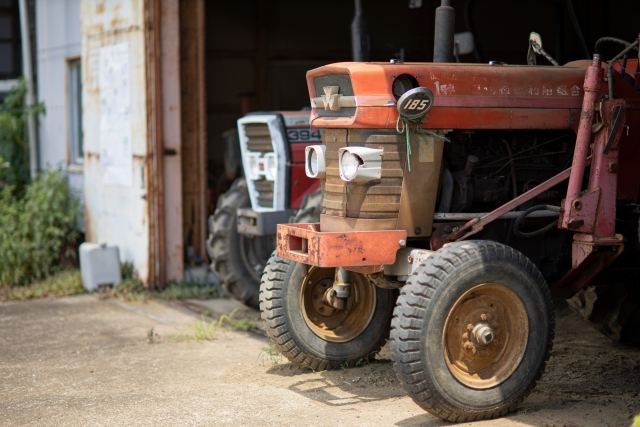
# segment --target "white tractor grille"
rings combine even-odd
[[[273,152],[273,149],[269,127],[266,123],[246,123],[244,127],[247,138],[247,148],[249,152],[256,153],[261,153],[264,158],[264,154]],[[274,188],[274,181],[268,180],[265,176],[261,176],[257,179],[251,179],[249,185],[253,185],[254,190],[257,194],[257,205],[264,208],[273,208]]]
[[[285,209],[285,186],[287,155],[285,143],[285,135],[282,120],[276,115],[252,115],[241,118],[238,122],[239,137],[244,170],[253,209],[258,212],[278,211]]]

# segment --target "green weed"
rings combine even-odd
[[[256,363],[260,362],[261,365],[264,366],[266,361],[274,365],[279,364],[282,359],[282,355],[277,349],[275,345],[270,341],[268,346],[262,349],[258,355],[257,360],[256,358]]]
[[[237,310],[236,308],[228,315],[223,315],[218,319],[210,322],[206,320],[204,314],[201,320],[194,325],[185,332],[179,333],[173,336],[174,339],[183,338],[186,340],[206,341],[210,341],[214,339],[218,331],[236,330],[248,331],[248,330],[256,327],[256,323],[248,319],[234,319],[233,317]]]
[[[23,300],[35,298],[58,297],[80,294],[85,293],[82,282],[79,269],[72,269],[70,270],[64,270],[54,274],[42,280],[34,282],[27,286],[5,287],[0,290],[0,301],[19,300]]]
[[[200,299],[207,299],[218,298],[225,295],[221,285],[216,283],[203,285],[194,283],[184,282],[171,282],[165,288],[161,290],[145,287],[142,282],[138,279],[132,264],[124,262],[121,266],[123,281],[119,284],[112,287],[106,287],[101,289],[102,297],[113,297],[128,300],[145,300],[153,298],[168,300]]]
[[[147,343],[149,344],[153,344],[156,338],[158,339],[161,337],[156,333],[154,332],[154,328],[151,328],[147,333]]]
[[[371,360],[375,358],[375,356],[379,353],[378,351],[374,351],[374,352],[369,353],[366,357],[358,359],[355,364],[356,367],[361,366],[365,366],[369,364]]]

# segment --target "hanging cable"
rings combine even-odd
[[[398,120],[396,122],[396,131],[401,134],[405,133],[406,137],[407,159],[408,170],[410,173],[410,156],[411,154],[410,133],[413,132],[417,148],[417,132],[425,136],[432,136],[443,140],[447,142],[451,141],[444,136],[428,130],[422,129],[421,123],[428,120],[428,115],[415,118],[408,118],[399,114]],[[415,126],[412,129],[411,126]]]

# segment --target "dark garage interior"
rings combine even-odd
[[[205,73],[206,95],[209,207],[211,214],[217,196],[230,185],[231,179],[223,179],[224,161],[223,132],[235,128],[237,118],[250,111],[299,110],[309,105],[309,97],[305,77],[306,71],[330,63],[352,60],[350,27],[354,14],[354,1],[330,0],[319,3],[288,0],[240,0],[232,2],[206,2],[206,54]],[[640,3],[630,0],[612,2],[604,0],[545,0],[524,2],[504,0],[454,0],[450,2],[456,11],[456,32],[472,31],[474,37],[476,52],[461,56],[460,61],[474,63],[495,60],[510,64],[526,64],[529,32],[535,31],[540,34],[546,50],[561,64],[591,57],[597,39],[605,35],[633,41],[640,12]],[[440,0],[411,1],[407,0],[378,1],[361,0],[361,7],[369,27],[371,60],[386,62],[393,58],[399,58],[403,49],[405,62],[427,62],[433,59],[434,15]],[[617,46],[609,44],[602,46],[604,58],[612,57]],[[543,59],[538,64],[549,64]]]

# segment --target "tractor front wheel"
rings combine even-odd
[[[502,416],[519,405],[534,387],[542,372],[550,355],[554,333],[554,312],[549,289],[540,272],[524,255],[505,245],[486,241],[465,241],[451,244],[433,254],[416,271],[401,290],[392,320],[391,345],[394,368],[404,386],[416,403],[429,412],[447,421],[460,422],[492,418]]]
[[[385,343],[395,300],[395,291],[377,288],[362,274],[350,272],[349,277],[353,289],[343,309],[338,310],[323,302],[323,295],[333,286],[335,269],[310,267],[305,275],[302,264],[279,257],[274,253],[267,264],[262,279],[260,294],[260,308],[268,336],[282,354],[294,364],[316,370],[333,369],[341,366],[348,366],[373,357]]]

